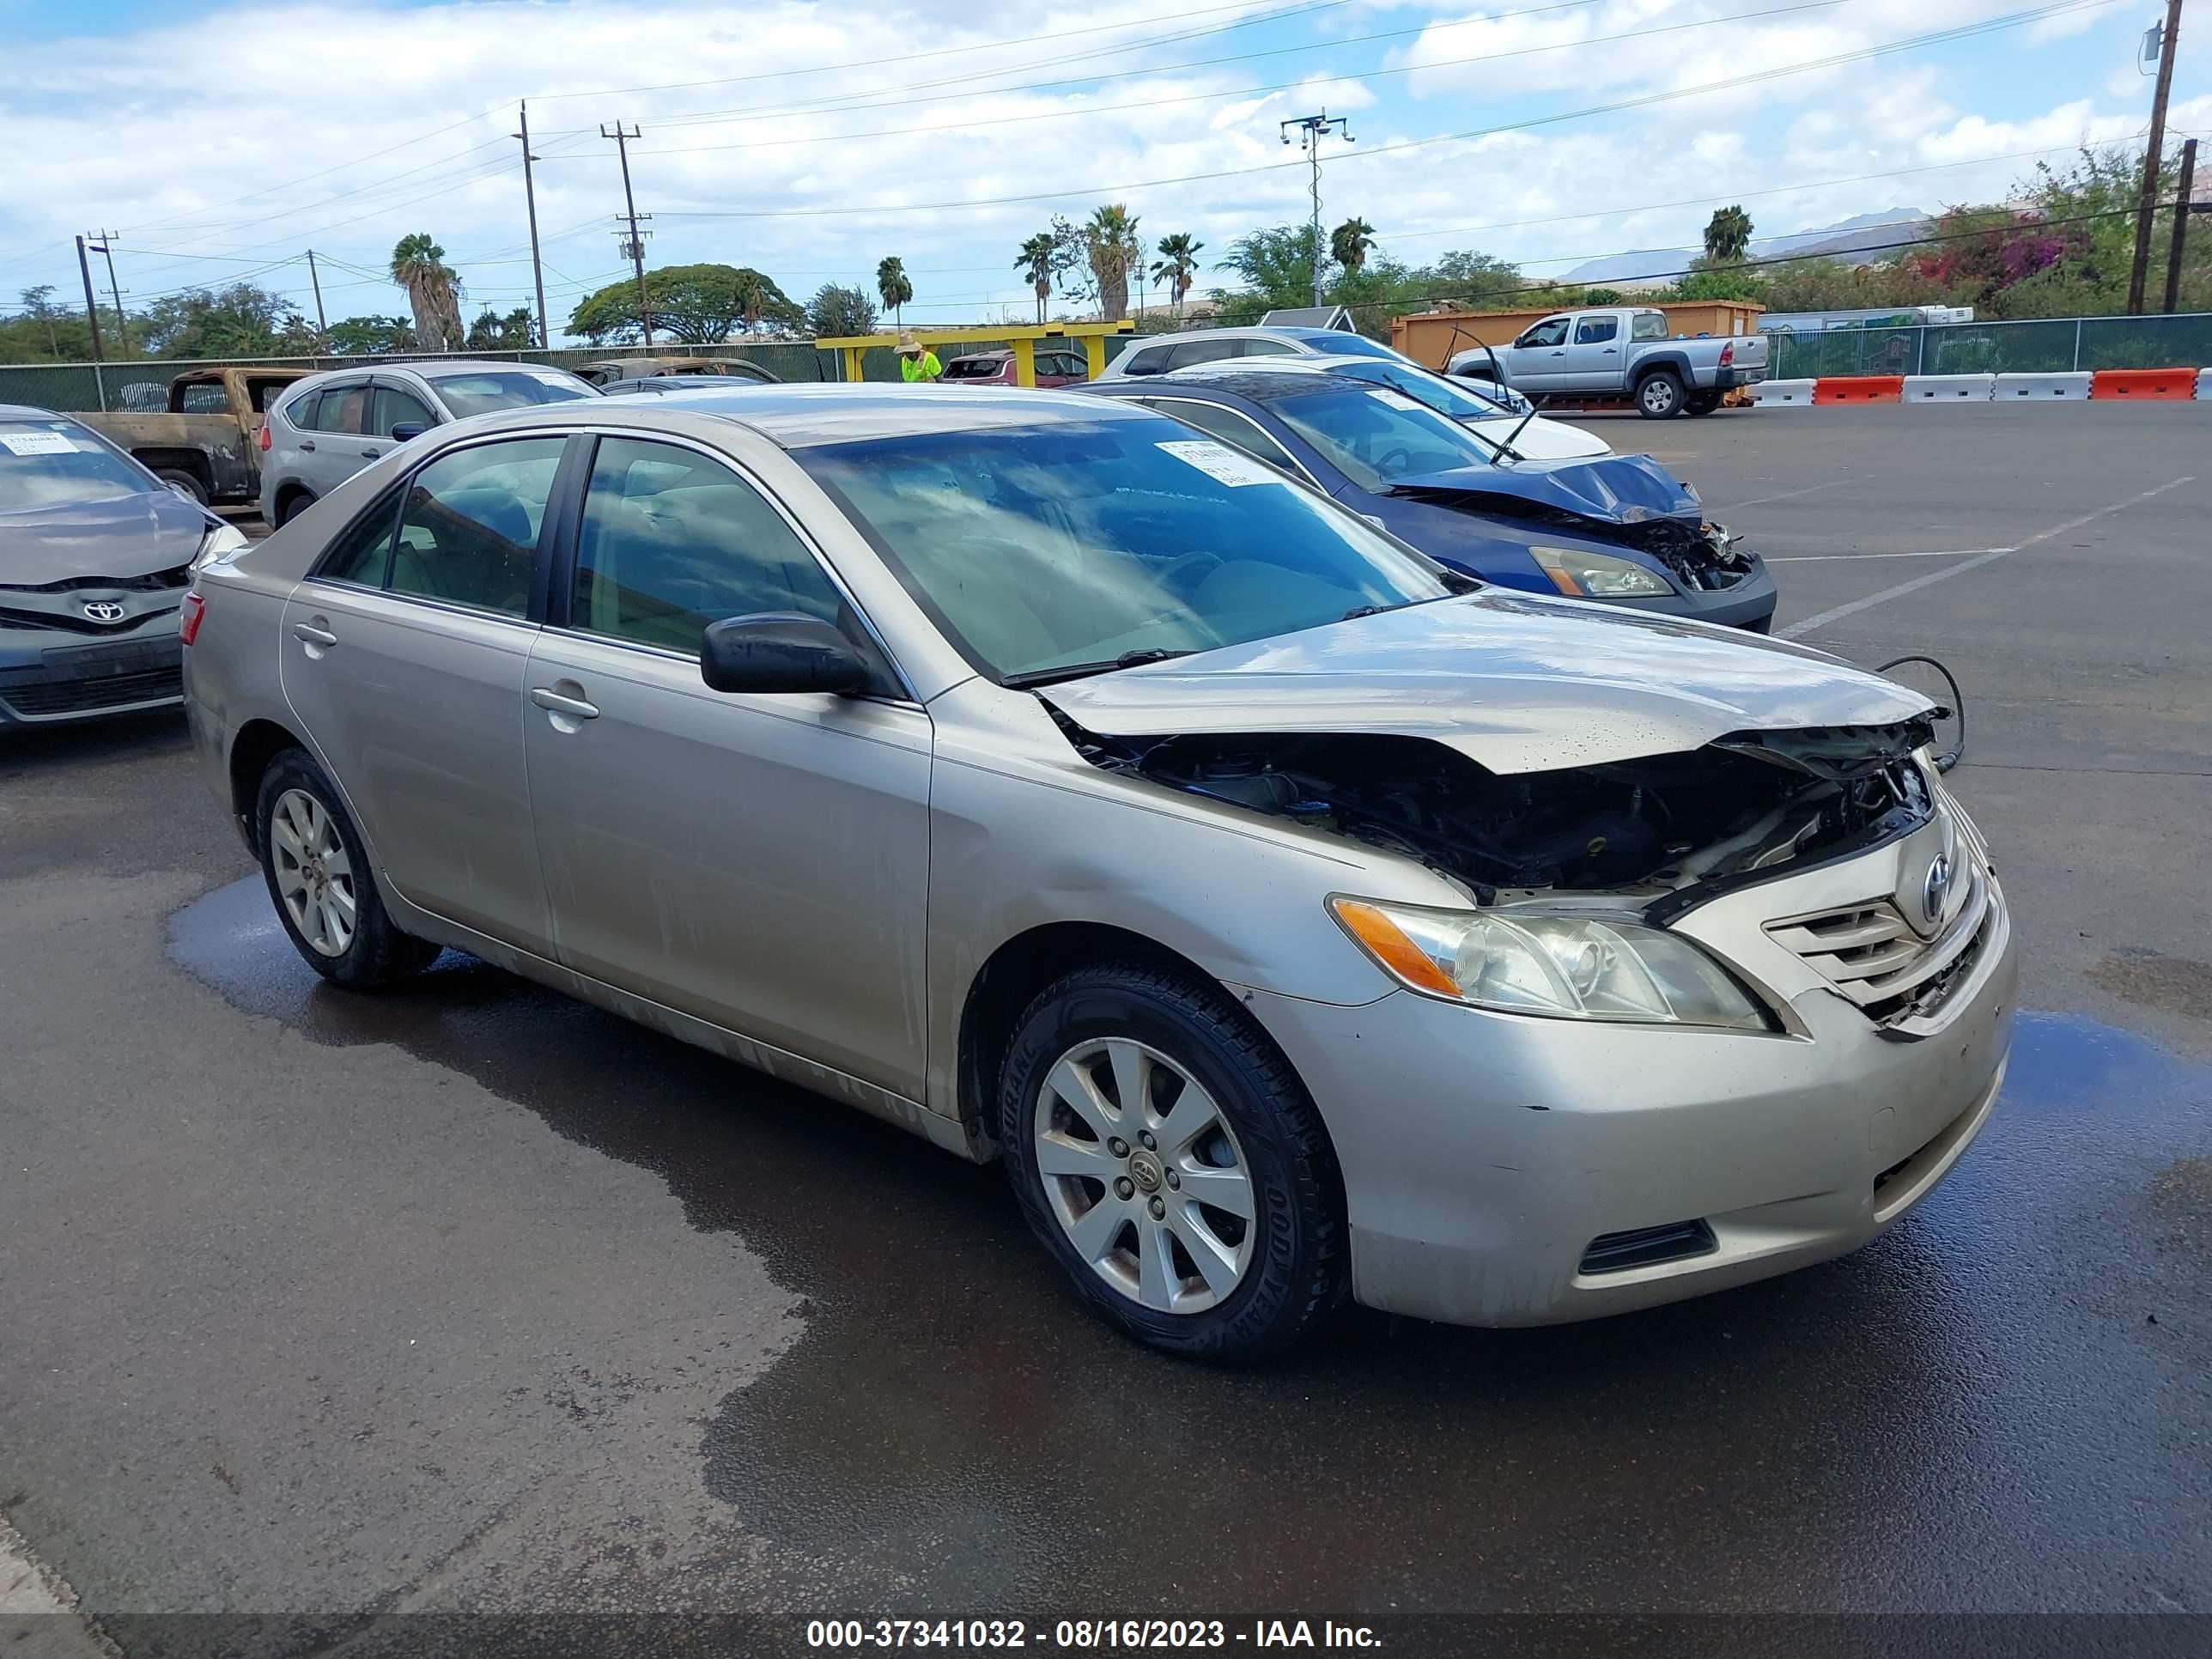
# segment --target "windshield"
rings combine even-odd
[[[440,398],[456,416],[465,416],[498,410],[562,402],[597,394],[595,388],[574,375],[552,369],[481,370],[462,374],[434,376],[430,381]]]
[[[1494,419],[1503,412],[1500,404],[1449,380],[1410,364],[1378,361],[1342,364],[1335,372],[1349,377],[1393,388],[1443,414],[1460,420]]]
[[[100,443],[69,422],[37,423],[0,422],[0,512],[22,512],[149,493],[161,488],[130,461]]]
[[[1125,655],[1200,652],[1316,627],[1360,611],[1440,598],[1453,591],[1437,567],[1265,465],[1168,419],[1147,416],[999,430],[936,433],[799,450],[794,458],[843,505],[890,568],[973,664],[1000,682],[1083,666],[1113,665]]]
[[[1282,399],[1273,411],[1363,489],[1383,492],[1399,479],[1491,463],[1492,453],[1454,421],[1392,388],[1346,388]]]

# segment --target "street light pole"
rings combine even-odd
[[[2161,38],[2139,204],[2127,305],[2127,314],[2141,314],[2144,306],[2154,217],[2155,213],[2166,113],[2183,0],[2169,0]]]
[[[641,130],[633,125],[626,131],[618,121],[611,132],[602,123],[600,135],[618,143],[629,231],[624,250],[632,259],[635,276],[644,344],[648,349],[653,345],[653,327],[647,286],[642,264],[642,244],[638,227],[641,216],[635,211],[627,164],[627,141],[641,135]]]
[[[1283,143],[1291,144],[1293,129],[1298,131],[1310,164],[1310,231],[1313,240],[1312,304],[1318,308],[1322,303],[1322,275],[1326,251],[1322,241],[1321,169],[1320,141],[1332,131],[1339,131],[1346,143],[1357,142],[1348,128],[1348,118],[1328,118],[1325,108],[1319,113],[1283,121],[1279,125]]]
[[[118,349],[122,357],[127,359],[130,352],[127,320],[122,304],[119,288],[112,260],[112,242],[118,234],[103,230],[96,233],[89,233],[81,240],[82,245],[101,252],[106,261],[111,281],[111,290],[118,314],[117,324],[119,337]]]
[[[97,363],[104,358],[104,351],[97,312],[96,301],[90,276],[85,236],[80,234],[76,239],[90,330],[93,360]]]

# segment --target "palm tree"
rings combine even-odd
[[[1744,258],[1753,234],[1753,223],[1741,205],[1732,205],[1715,210],[1704,233],[1704,246],[1707,261],[1715,264],[1734,264]]]
[[[1046,320],[1046,312],[1051,289],[1054,258],[1057,245],[1053,234],[1048,231],[1034,234],[1021,245],[1013,267],[1024,272],[1032,287],[1036,301],[1038,322],[1041,326]]]
[[[1160,239],[1156,250],[1162,257],[1152,268],[1152,276],[1170,285],[1171,301],[1180,321],[1183,301],[1194,279],[1200,253],[1205,246],[1188,233],[1175,233]]]
[[[1098,206],[1083,227],[1085,250],[1100,298],[1102,320],[1117,322],[1127,315],[1128,279],[1131,270],[1141,264],[1143,249],[1136,230],[1139,222],[1121,203]]]
[[[902,324],[902,305],[914,298],[914,289],[900,258],[896,256],[887,256],[879,262],[876,275],[878,293],[884,307],[893,310],[897,321]]]
[[[407,291],[418,349],[428,351],[461,349],[465,337],[460,320],[459,280],[456,272],[444,264],[443,250],[429,234],[418,233],[402,238],[393,248],[390,266],[391,278]]]
[[[1348,272],[1356,272],[1363,267],[1368,253],[1375,245],[1372,225],[1356,216],[1335,228],[1331,237],[1331,258]]]

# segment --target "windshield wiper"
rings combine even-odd
[[[1045,668],[1006,677],[1000,684],[1012,689],[1030,689],[1194,654],[1189,648],[1152,647],[1124,652],[1115,659]]]

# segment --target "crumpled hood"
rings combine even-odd
[[[1553,770],[1695,750],[1729,732],[1895,724],[1927,716],[1931,702],[1900,685],[1807,647],[1650,615],[1493,589],[1049,687],[1038,694],[1086,730],[1109,736],[1357,732],[1427,738],[1450,745],[1498,775]]]
[[[1527,459],[1455,469],[1393,481],[1393,494],[1434,496],[1479,496],[1518,502],[1605,523],[1631,525],[1662,518],[1678,520],[1693,531],[1703,520],[1702,507],[1684,486],[1647,455],[1607,455],[1562,459]]]
[[[75,577],[133,578],[189,564],[210,528],[206,512],[166,487],[86,502],[0,514],[0,586],[35,586]]]

